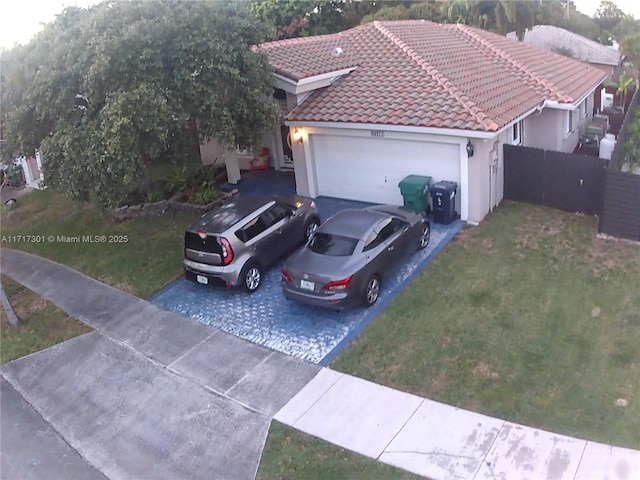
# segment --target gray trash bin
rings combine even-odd
[[[457,183],[450,181],[440,181],[431,185],[430,189],[432,200],[433,214],[435,223],[445,224],[449,224],[455,220],[457,216],[455,210],[455,198],[457,190]]]

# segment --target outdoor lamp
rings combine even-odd
[[[466,149],[468,156],[469,157],[473,157],[474,153],[474,147],[469,138],[468,141],[466,145]]]
[[[303,143],[303,133],[302,129],[298,129],[294,128],[293,133],[293,140],[299,143]]]

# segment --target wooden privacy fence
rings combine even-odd
[[[598,158],[519,146],[504,145],[504,195],[507,199],[548,206],[571,212],[579,212],[592,215],[600,215],[601,211],[606,169],[608,161]]]
[[[636,241],[640,241],[640,176],[634,174],[608,171],[606,175],[604,191],[603,206],[599,221],[598,231],[607,235]]]

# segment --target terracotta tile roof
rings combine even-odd
[[[458,24],[448,25],[418,20],[406,21],[372,22],[337,34],[279,41],[264,44],[259,47],[267,53],[276,72],[297,81],[304,78],[347,68],[356,68],[328,87],[316,91],[303,103],[289,113],[288,120],[380,124],[461,129],[492,132],[499,129],[546,100],[568,103],[578,100],[601,82],[606,75],[601,71],[584,63],[482,30]],[[330,53],[336,47],[343,49],[340,55]]]
[[[586,38],[575,33],[561,28],[549,25],[535,25],[532,30],[525,31],[524,42],[551,51],[558,48],[565,48],[569,50],[573,53],[573,58],[591,63],[616,66],[620,64],[621,60],[621,56],[620,52],[611,47],[602,45],[597,42]],[[506,35],[509,39],[517,40],[515,32],[512,32]]]

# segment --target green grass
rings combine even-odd
[[[4,363],[44,349],[61,342],[92,331],[89,326],[71,317],[64,312],[26,288],[2,276],[2,284],[13,308],[22,323],[18,328],[10,326],[3,310],[0,320],[1,339],[0,344],[0,363]]]
[[[348,451],[317,438],[298,431],[273,420],[271,426],[257,475],[255,480],[323,480],[330,479],[353,480],[371,480],[375,479],[394,480],[406,480],[423,478],[402,470],[386,465],[364,456]]]
[[[630,448],[640,449],[640,247],[636,244],[596,239],[596,219],[528,205],[505,202],[478,226],[465,228],[415,281],[332,363],[335,369],[442,402],[540,428]],[[15,211],[2,211],[2,236],[31,235],[75,236],[84,235],[127,236],[127,243],[29,243],[3,240],[2,246],[26,250],[62,263],[146,299],[182,273],[182,232],[197,216],[180,214],[141,219],[117,224],[87,206],[76,206],[51,190],[22,196]],[[281,457],[264,461],[266,478],[287,478],[288,472],[307,467],[326,475],[327,469],[336,468],[345,452],[317,453],[310,446],[295,453],[288,443],[315,444],[315,440],[275,428],[267,444],[282,445]],[[2,324],[2,362],[62,340],[24,340],[33,347],[11,352],[14,332]],[[359,460],[349,459],[348,472],[360,472]],[[42,337],[63,329],[50,323]],[[337,472],[334,478],[350,478]]]
[[[636,449],[640,448],[640,263],[640,247],[636,244],[596,239],[597,219],[529,205],[505,202],[477,227],[465,227],[433,262],[332,364],[334,369],[460,407],[552,431]],[[623,399],[627,406],[615,404]]]
[[[62,263],[104,282],[143,298],[147,298],[181,275],[182,267],[184,229],[198,217],[194,214],[168,213],[161,216],[143,218],[117,223],[88,205],[77,205],[69,201],[62,195],[51,190],[33,192],[19,199],[17,207],[8,212],[3,206],[2,217],[2,246],[27,251]],[[106,237],[106,243],[66,243],[57,237],[81,237],[85,235]],[[40,242],[27,242],[19,236],[40,236],[45,240]]]

